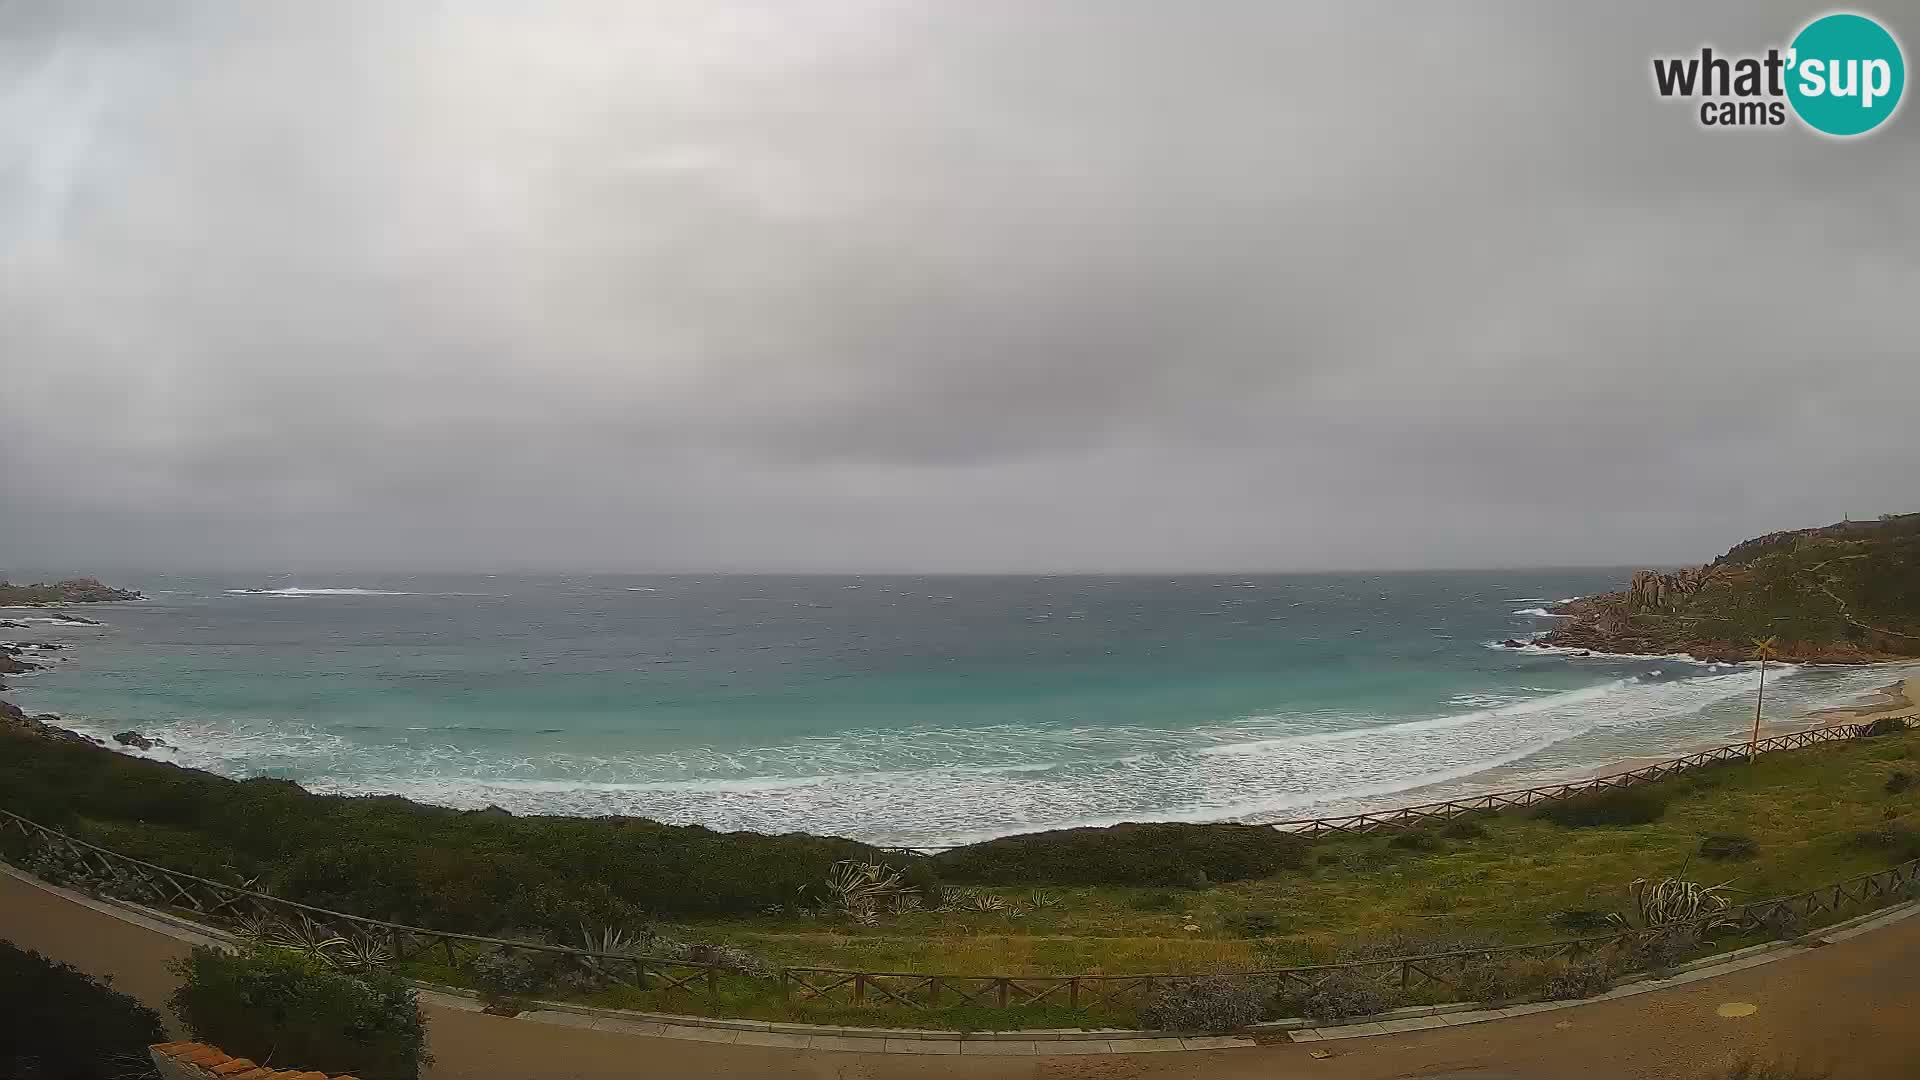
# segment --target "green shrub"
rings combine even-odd
[[[1133,910],[1145,912],[1164,912],[1173,910],[1181,905],[1181,900],[1178,895],[1166,890],[1156,890],[1135,895],[1128,904]]]
[[[482,1001],[495,1010],[510,1013],[520,1011],[527,999],[539,996],[555,978],[557,954],[501,947],[483,954],[472,961],[469,967],[474,987],[480,991]]]
[[[1442,850],[1444,846],[1434,833],[1423,830],[1411,830],[1393,835],[1387,840],[1388,847],[1396,849],[1423,852],[1430,852]]]
[[[167,1038],[157,1014],[130,997],[113,990],[80,971],[0,939],[0,1076],[15,1078],[144,1080],[155,1076],[146,1048]]]
[[[1724,861],[1745,861],[1753,859],[1757,853],[1757,843],[1744,834],[1724,833],[1715,833],[1702,838],[1698,852],[1706,858]]]
[[[1586,793],[1542,804],[1534,811],[1535,816],[1565,827],[1585,827],[1646,824],[1657,820],[1664,815],[1667,805],[1664,795],[1644,787],[1637,787]]]
[[[1485,838],[1489,835],[1488,831],[1474,815],[1463,815],[1453,818],[1440,828],[1440,834],[1448,838],[1466,840]]]
[[[978,884],[1015,884],[1189,886],[1200,874],[1209,882],[1231,882],[1259,878],[1304,865],[1309,841],[1262,825],[1160,823],[1156,824],[1124,824],[1105,829],[1070,829],[1007,837],[945,852],[932,860],[943,879]]]
[[[352,1074],[365,1080],[415,1080],[426,1060],[424,1020],[413,989],[396,976],[383,972],[349,977],[318,959],[286,950],[264,949],[235,953],[200,946],[174,968],[183,981],[170,1004],[195,1037],[234,1055],[275,1067]]]
[[[1912,786],[1913,780],[1911,775],[1904,771],[1894,771],[1888,778],[1884,785],[1884,789],[1887,794],[1898,794],[1907,790]]]
[[[1859,831],[1851,839],[1852,846],[1865,849],[1888,852],[1893,861],[1902,862],[1920,857],[1920,832],[1905,826],[1890,822],[1877,829]]]
[[[1230,933],[1238,937],[1251,938],[1269,937],[1283,932],[1286,926],[1280,917],[1270,912],[1244,912],[1228,916],[1223,922],[1224,928]]]
[[[1274,1000],[1273,987],[1262,979],[1198,978],[1173,982],[1160,987],[1137,1010],[1138,1021],[1147,1029],[1167,1031],[1212,1033],[1235,1031],[1265,1018]]]
[[[1549,927],[1566,933],[1583,935],[1592,934],[1605,929],[1611,924],[1606,913],[1590,909],[1565,909],[1554,913],[1548,917]]]
[[[239,781],[69,743],[0,733],[0,807],[203,877],[259,876],[274,892],[323,907],[440,929],[485,933],[532,925],[556,933],[583,921],[620,925],[645,912],[663,915],[739,914],[792,903],[803,887],[816,886],[839,858],[890,861],[924,880],[926,861],[838,838],[725,832],[637,819],[544,817],[469,813],[392,798],[318,796],[280,779]]]

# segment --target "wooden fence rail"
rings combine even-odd
[[[1627,930],[1596,937],[1349,962],[1202,975],[1173,973],[1024,976],[858,971],[797,965],[756,972],[731,964],[686,958],[612,953],[417,927],[319,908],[247,887],[179,872],[92,844],[2,809],[0,835],[10,831],[29,841],[29,868],[96,893],[186,915],[228,930],[370,966],[429,958],[457,971],[492,953],[544,954],[562,971],[571,970],[649,990],[703,997],[716,1008],[728,989],[761,995],[772,981],[788,1001],[897,1006],[925,1010],[965,1005],[1005,1008],[1059,1006],[1075,1011],[1135,1004],[1165,985],[1197,979],[1266,980],[1285,990],[1310,992],[1336,975],[1365,977],[1402,991],[1432,989],[1460,990],[1474,971],[1503,960],[1577,958],[1624,945],[1647,930]],[[1920,728],[1920,713],[1866,723],[1816,729],[1699,752],[1656,765],[1576,783],[1495,793],[1377,813],[1279,823],[1309,836],[1365,833],[1413,827],[1465,814],[1524,807],[1594,790],[1632,786],[1694,769],[1763,753]],[[1731,907],[1717,923],[1744,932],[1795,934],[1816,920],[1920,897],[1920,859],[1805,892]]]

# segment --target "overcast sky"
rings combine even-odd
[[[1780,46],[1818,9],[1801,5],[1342,3],[984,0],[913,3],[100,3],[0,0],[0,567],[989,570],[1330,569],[1702,561],[1752,533],[1920,507],[1920,119],[1911,103],[1876,135],[1836,142],[1802,129],[1703,132],[1692,107],[1653,96],[1650,56]],[[1883,5],[1913,64],[1920,14]]]

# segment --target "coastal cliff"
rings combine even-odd
[[[1528,644],[1614,653],[1657,654],[1687,653],[1701,659],[1726,661],[1750,659],[1757,639],[1775,637],[1780,660],[1827,663],[1860,663],[1920,657],[1920,513],[1768,534],[1737,545],[1709,564],[1673,571],[1643,570],[1634,574],[1626,589],[1562,603],[1551,610],[1567,622]]]

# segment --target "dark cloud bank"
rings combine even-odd
[[[1814,11],[1787,6],[1138,3],[78,4],[0,4],[0,564],[42,566],[940,570],[1426,567],[1695,560],[1755,532],[1920,503],[1920,124],[1911,105],[1875,136],[1841,143],[1796,130],[1712,134],[1649,89],[1652,54],[1778,45]],[[1913,49],[1920,21],[1884,11]]]

